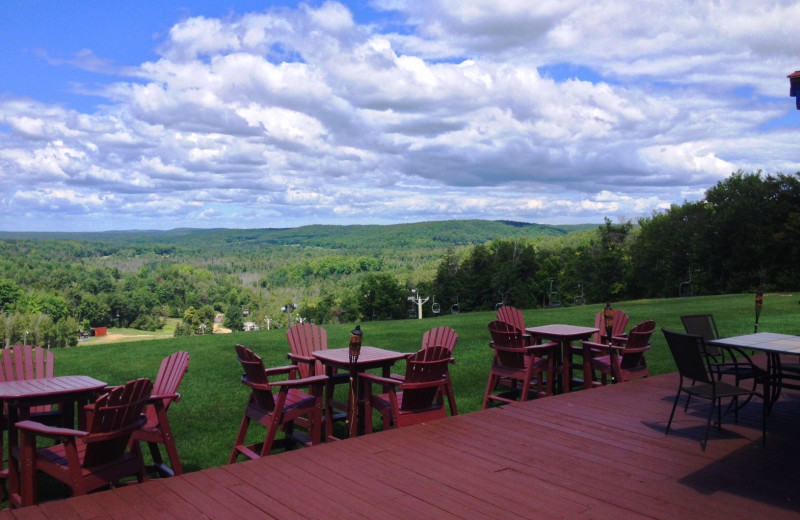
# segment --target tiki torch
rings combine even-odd
[[[354,330],[352,330],[350,334],[349,347],[349,360],[351,365],[356,364],[360,353],[362,342],[363,336],[363,332],[360,327],[360,325],[357,325]]]
[[[758,326],[759,318],[763,305],[763,286],[759,286],[755,296],[755,322],[754,333],[758,333]]]
[[[609,349],[609,355],[612,361],[612,368],[616,363],[615,352],[612,346],[613,315],[613,310],[610,304],[610,301],[607,301],[605,307],[603,311],[603,316],[606,332]],[[613,374],[614,370],[612,370],[612,381],[614,377]]]
[[[348,432],[350,437],[355,437],[357,434],[357,426],[358,420],[357,416],[358,404],[357,373],[358,375],[357,363],[360,353],[363,337],[363,333],[359,324],[350,332],[349,347],[350,376],[349,380],[350,386],[348,400]]]
[[[608,344],[611,345],[612,343],[613,316],[613,310],[608,300],[605,307],[603,311],[603,316],[605,325]]]

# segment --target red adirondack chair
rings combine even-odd
[[[180,400],[181,396],[177,391],[180,384],[185,374],[188,370],[189,360],[189,352],[179,351],[163,359],[156,379],[151,397],[145,409],[147,421],[143,427],[132,434],[130,443],[139,442],[147,442],[154,464],[146,469],[156,471],[162,475],[169,476],[179,475],[183,473],[182,467],[168,418],[167,412],[171,404]],[[171,468],[164,463],[158,444],[163,444],[170,462]]]
[[[533,339],[526,331],[526,327],[523,314],[519,309],[511,306],[504,305],[496,311],[497,320],[511,325],[522,332],[527,346],[534,343]]]
[[[297,367],[301,378],[307,378],[312,376],[325,374],[324,366],[311,353],[321,350],[327,350],[327,332],[324,328],[308,323],[300,323],[289,328],[286,333],[287,338],[290,348],[287,358]],[[333,399],[336,385],[349,385],[349,373],[339,372],[331,375],[326,383],[323,418],[326,425],[326,436],[332,436],[333,421],[344,421],[347,417],[347,403]]]
[[[598,343],[586,341],[582,342],[584,349],[590,349],[594,353],[591,364],[593,371],[599,371],[601,375],[600,384],[606,385],[609,377],[613,378],[613,382],[624,382],[639,378],[649,377],[649,372],[644,355],[651,347],[649,340],[655,328],[655,321],[647,320],[637,325],[630,330],[625,338],[617,341],[610,346],[606,343]],[[597,385],[597,381],[591,384]]]
[[[127,449],[131,434],[142,427],[146,421],[142,411],[151,394],[153,385],[149,379],[137,379],[112,389],[97,399],[88,411],[86,431],[50,426],[31,420],[22,421],[16,424],[21,433],[21,459],[23,464],[34,464],[37,469],[68,485],[73,495],[84,495],[96,489],[116,486],[121,479],[135,475],[139,483],[146,480],[144,464],[138,443],[134,444],[132,449]],[[36,437],[47,437],[58,442],[53,446],[36,450]],[[35,482],[21,482],[21,486],[35,486]]]
[[[524,401],[528,399],[530,391],[534,390],[537,396],[553,395],[552,387],[555,374],[555,356],[559,343],[551,342],[534,345],[529,345],[523,331],[508,323],[497,320],[489,323],[489,329],[492,339],[490,345],[494,353],[483,404],[486,409],[490,401],[497,401],[505,403],[515,402],[518,395],[520,400]],[[495,394],[500,386],[501,393]]]
[[[626,329],[629,319],[627,314],[623,311],[619,309],[613,309],[612,328],[612,341],[618,345],[625,341]],[[596,313],[594,327],[600,329],[590,338],[589,342],[594,343],[608,343],[607,333],[605,324],[604,311]],[[575,357],[581,357],[585,355],[590,355],[594,356],[608,354],[607,350],[603,351],[584,349],[582,345],[573,345],[570,350],[572,357],[572,367],[580,367],[583,363],[576,362]],[[584,387],[589,388],[589,383],[587,382]],[[585,375],[583,379],[588,379]]]
[[[447,417],[442,397],[444,390],[444,379],[451,357],[451,352],[444,347],[434,346],[419,351],[406,361],[406,371],[403,379],[381,377],[375,374],[363,373],[359,376],[364,385],[365,405],[365,431],[370,434],[373,430],[372,417],[372,409],[377,410],[382,415],[384,428],[401,427]],[[382,385],[385,391],[380,394],[372,394],[372,383]]]
[[[262,359],[251,350],[241,345],[236,345],[236,352],[244,370],[241,382],[251,389],[250,397],[228,463],[234,463],[240,455],[254,459],[269,455],[273,447],[280,444],[290,448],[293,442],[308,446],[320,443],[322,418],[322,390],[328,378],[324,374],[298,379],[294,378],[299,370],[297,366],[293,365],[269,369],[265,369]],[[252,418],[267,428],[265,441],[253,444],[245,444],[248,431]],[[295,421],[303,416],[308,419],[308,435],[304,436],[294,431]],[[283,426],[286,437],[279,443],[275,438],[278,431]],[[290,377],[281,381],[270,381],[268,377],[280,375]],[[301,388],[310,388],[311,393],[306,393]],[[273,394],[273,389],[277,389],[277,396]]]
[[[450,364],[455,364],[455,359],[452,355],[458,339],[458,335],[452,328],[445,326],[441,326],[428,330],[423,334],[422,345],[423,350],[429,349],[433,347],[442,347],[450,353]],[[451,416],[458,415],[457,406],[449,370],[449,365],[447,365],[445,371],[444,392],[447,398]]]
[[[52,352],[37,346],[25,345],[16,345],[10,348],[0,350],[0,382],[47,378],[54,377],[54,356]],[[60,416],[60,411],[49,405],[31,407],[31,418],[44,423],[55,424]],[[7,430],[7,409],[4,404],[0,419],[0,460],[3,460],[5,455],[2,432]],[[0,479],[7,478],[7,468],[0,463]]]
[[[451,356],[458,339],[457,333],[451,328],[446,326],[441,326],[428,330],[423,334],[421,350],[426,350],[435,347],[440,347],[444,348],[450,352],[450,364],[455,364],[455,359]],[[448,400],[448,405],[451,415],[458,415],[457,406],[452,385],[448,367],[445,372],[444,392]],[[405,376],[400,374],[390,374],[392,378],[403,381]],[[411,353],[407,355],[407,360],[415,357],[419,353]]]

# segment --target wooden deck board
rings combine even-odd
[[[209,518],[197,510],[192,503],[188,502],[185,497],[176,494],[164,486],[130,486],[130,489],[135,489],[139,495],[131,498],[133,500],[138,500],[149,503],[161,512],[159,518],[179,520],[203,520]]]
[[[0,520],[15,518],[47,519],[160,518],[166,519],[291,518],[538,518],[608,517],[654,519],[708,519],[797,518],[800,514],[800,453],[800,392],[786,391],[768,419],[766,448],[761,446],[759,399],[744,409],[735,425],[731,416],[724,417],[721,431],[712,428],[706,452],[700,450],[708,404],[697,400],[685,413],[680,403],[670,435],[664,433],[677,385],[677,376],[673,374],[486,410],[420,425],[294,451],[115,490],[19,510],[0,512]]]
[[[81,520],[80,515],[63,501],[53,501],[42,504],[39,509],[43,517],[30,517],[31,519],[36,518],[45,518],[49,520]],[[24,510],[20,510],[20,512],[30,510],[33,512],[37,510],[37,508],[25,508]]]

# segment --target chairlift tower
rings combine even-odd
[[[292,319],[291,314],[293,310],[297,309],[297,304],[293,303],[289,303],[281,307],[281,311],[287,314],[287,329],[291,327],[292,323]]]
[[[423,304],[427,302],[431,298],[427,297],[423,298],[422,296],[418,294],[416,289],[411,289],[412,296],[408,297],[408,300],[416,304],[418,308],[418,319],[423,319]]]

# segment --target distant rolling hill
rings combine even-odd
[[[531,238],[564,236],[573,232],[597,228],[600,224],[562,225],[547,225],[509,221],[467,220],[449,220],[389,225],[311,225],[292,228],[236,229],[205,229],[183,228],[168,230],[142,230],[91,232],[14,232],[0,231],[0,239],[45,240],[64,240],[111,243],[118,245],[152,244],[157,243],[189,248],[215,249],[234,246],[238,249],[246,249],[282,245],[294,245],[332,249],[352,249],[371,250],[402,247],[438,249],[444,247],[485,243],[497,238]]]

